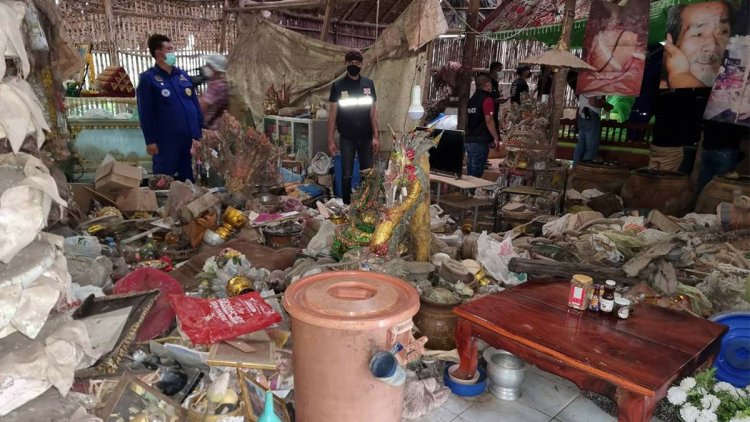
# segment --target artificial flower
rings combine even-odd
[[[706,410],[702,410],[696,419],[696,422],[718,422],[718,417],[714,412]]]
[[[730,384],[726,382],[718,382],[714,387],[714,391],[718,393],[724,391],[729,393],[732,397],[732,398],[737,399],[740,397],[738,392],[736,388]]]
[[[694,406],[690,404],[686,404],[682,406],[679,412],[681,418],[686,422],[697,422],[697,419],[701,412]]]
[[[701,398],[701,404],[704,409],[710,411],[714,411],[718,408],[721,403],[720,399],[714,395],[708,394]]]
[[[671,387],[668,391],[667,398],[670,403],[674,405],[682,405],[687,399],[687,395],[685,391],[678,387]]]
[[[695,379],[691,377],[686,377],[688,378],[684,378],[680,383],[679,386],[683,391],[688,392],[688,391],[696,386],[696,381]]]

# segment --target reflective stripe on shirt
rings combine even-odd
[[[348,107],[369,106],[374,103],[372,96],[363,96],[365,97],[351,98],[339,99],[338,104],[341,107]]]

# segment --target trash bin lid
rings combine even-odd
[[[293,318],[316,326],[352,330],[367,330],[392,326],[410,319],[416,314],[419,308],[419,297],[416,289],[404,281],[397,278],[377,273],[360,271],[342,271],[317,274],[303,279],[291,285],[285,292],[283,302],[285,308]]]

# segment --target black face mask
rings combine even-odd
[[[348,65],[347,67],[347,71],[349,75],[354,76],[358,76],[361,70],[361,67],[354,65]]]

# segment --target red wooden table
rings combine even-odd
[[[530,281],[519,286],[455,307],[454,312],[459,317],[455,334],[460,351],[469,344],[468,337],[480,338],[491,345],[508,351],[544,370],[569,379],[583,389],[608,396],[617,402],[619,410],[619,421],[638,422],[649,420],[657,403],[676,379],[690,374],[703,363],[712,359],[720,348],[720,340],[728,327],[685,313],[645,304],[637,305],[629,319],[623,320],[588,311],[577,311],[567,306],[568,282],[550,279]]]

